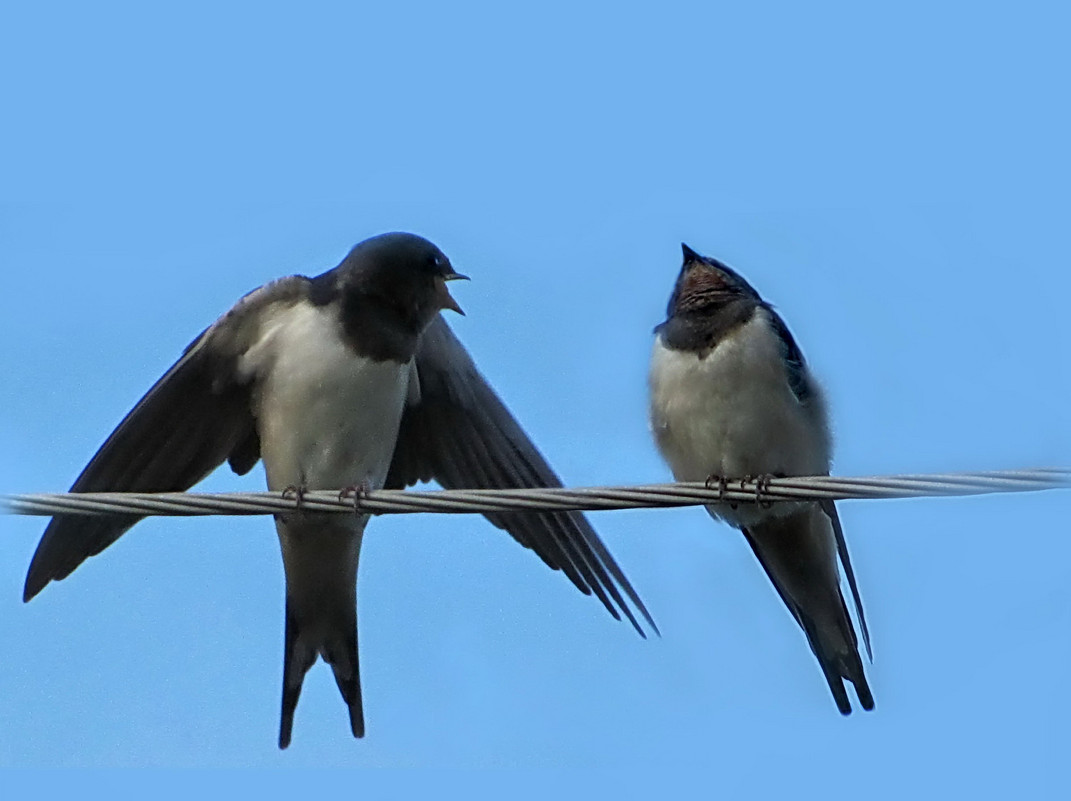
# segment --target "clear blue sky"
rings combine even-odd
[[[666,3],[653,7],[391,3],[367,11],[326,3],[271,7],[20,4],[0,12],[0,277],[0,491],[63,491],[123,415],[197,333],[245,291],[282,274],[331,268],[355,241],[389,229],[417,231],[437,242],[472,282],[456,290],[469,316],[452,322],[478,363],[570,485],[669,480],[647,434],[645,382],[651,327],[660,322],[684,241],[737,267],[782,313],[830,395],[841,475],[1071,464],[1069,291],[1068,14],[1058,3],[1022,4]],[[149,520],[25,607],[20,590],[43,520],[0,519],[0,766],[604,767],[629,785],[777,796],[1054,796],[1066,789],[1071,663],[1071,492],[976,499],[843,503],[842,513],[874,639],[874,713],[840,717],[801,634],[736,532],[693,510],[600,513],[592,519],[659,621],[664,639],[646,643],[480,517],[397,516],[372,521],[361,564],[360,619],[368,736],[355,742],[327,668],[309,672],[289,752],[276,751],[282,643],[282,569],[273,527],[267,519]],[[365,771],[321,780],[354,795],[394,784],[396,775]],[[241,479],[220,470],[203,488],[261,489],[260,471]],[[243,788],[269,791],[290,780],[273,773],[245,776]]]

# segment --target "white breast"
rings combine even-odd
[[[752,319],[701,359],[697,354],[667,348],[659,335],[655,340],[649,375],[651,425],[659,448],[678,481],[701,481],[712,475],[731,478],[769,474],[813,474],[828,471],[830,446],[821,399],[817,397],[804,407],[792,392],[782,358],[780,341],[770,327],[766,310],[760,308]]]
[[[255,409],[269,489],[281,489],[291,485],[314,489],[341,489],[366,482],[373,489],[383,486],[391,459],[410,382],[412,362],[402,365],[392,361],[376,362],[357,355],[340,340],[340,323],[330,310],[302,303],[280,307],[266,316],[256,343],[244,356],[238,368],[256,377]]]

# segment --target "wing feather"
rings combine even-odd
[[[250,470],[260,457],[250,399],[252,377],[239,375],[238,358],[258,334],[258,312],[273,303],[293,302],[307,294],[308,280],[295,275],[267,285],[247,295],[188,347],[181,358],[159,379],[116,428],[72,485],[71,492],[147,492],[186,491],[233,455],[234,466]],[[100,517],[63,515],[54,517],[46,529],[32,559],[24,589],[24,601],[34,597],[49,581],[64,579],[86,559],[104,550],[141,519],[134,515]]]
[[[438,316],[425,331],[415,358],[421,387],[421,400],[405,410],[386,486],[400,489],[417,482],[435,480],[449,489],[560,487],[561,481],[481,374],[444,320]],[[536,553],[549,567],[562,570],[578,589],[585,594],[595,594],[616,619],[623,614],[642,636],[647,636],[632,609],[638,612],[652,631],[658,632],[656,624],[625,575],[582,513],[508,512],[484,514],[490,522]]]

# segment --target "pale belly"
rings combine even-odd
[[[382,488],[393,453],[403,410],[409,393],[412,363],[378,362],[359,356],[339,340],[331,319],[308,306],[297,306],[269,322],[259,345],[250,351],[243,366],[259,375],[254,405],[269,489],[278,490],[294,486],[312,490],[345,488],[364,484],[372,489]]]
[[[258,420],[269,489],[279,489],[294,485],[312,489],[339,489],[360,485],[375,489],[383,486],[393,453],[408,387],[411,365],[368,362],[323,376],[321,381],[290,385],[283,379],[272,381]]]
[[[824,474],[829,468],[829,440],[819,397],[810,408],[801,405],[791,390],[777,351],[778,341],[766,336],[764,327],[749,323],[741,334],[700,359],[696,354],[669,349],[656,337],[649,376],[651,426],[658,448],[678,481],[704,481],[710,477],[739,478],[767,475],[799,475]],[[758,507],[732,509],[716,504],[709,511],[740,526]],[[776,505],[774,514],[791,512],[790,505]]]

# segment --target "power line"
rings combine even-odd
[[[837,500],[942,497],[1038,491],[1071,488],[1071,468],[1039,468],[1024,470],[862,477],[832,477],[828,476],[736,479],[720,482],[574,488],[442,490],[434,491],[375,490],[342,497],[339,491],[307,491],[298,499],[295,493],[112,493],[0,494],[0,505],[11,514],[44,516],[63,514],[86,515],[132,514],[140,516],[258,515],[295,511],[353,513],[356,509],[373,514],[589,511],[690,506],[722,501],[737,503],[832,499]]]

